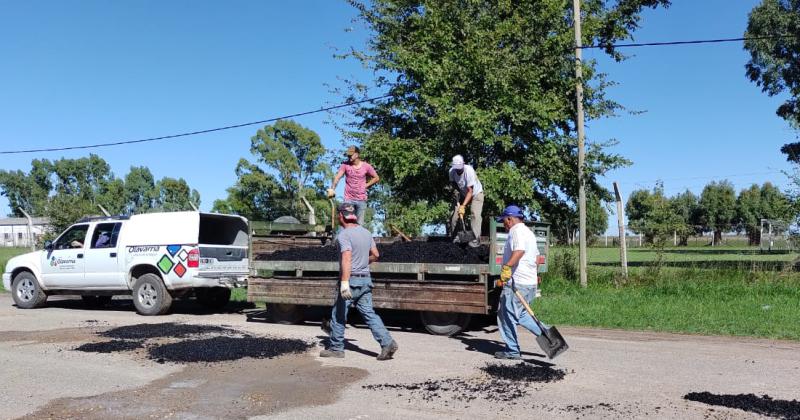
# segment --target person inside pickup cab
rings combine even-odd
[[[105,231],[101,231],[95,243],[94,248],[105,248],[109,246],[110,241],[110,237],[109,232]]]

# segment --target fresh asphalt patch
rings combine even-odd
[[[447,378],[407,384],[374,384],[361,386],[365,389],[372,390],[397,391],[397,397],[405,397],[411,399],[418,398],[425,401],[444,400],[450,400],[460,402],[468,402],[478,400],[494,402],[513,403],[528,394],[532,384],[553,382],[562,380],[566,375],[565,371],[553,369],[549,367],[531,366],[523,362],[515,365],[508,365],[496,363],[491,363],[479,369],[484,373],[477,377],[467,378]]]
[[[713,394],[709,392],[692,392],[685,395],[683,398],[690,401],[700,402],[706,404],[716,406],[739,409],[745,411],[782,419],[800,420],[800,401],[794,400],[780,400],[771,398],[769,395],[758,396],[753,394],[740,394],[736,395],[728,394]]]
[[[166,344],[154,346],[148,349],[149,358],[161,363],[167,362],[184,363],[196,363],[200,362],[211,363],[236,360],[244,358],[269,359],[290,354],[300,354],[305,352],[315,345],[306,341],[297,339],[262,337],[248,337],[217,337],[194,340],[187,340]]]
[[[86,343],[74,348],[75,351],[101,353],[131,352],[146,348],[146,357],[159,363],[215,363],[249,358],[256,359],[271,359],[285,355],[305,353],[315,344],[304,340],[280,337],[256,336],[224,326],[170,323],[139,324],[113,328],[96,334],[102,337],[113,338],[106,341]]]

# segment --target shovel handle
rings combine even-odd
[[[519,291],[515,287],[512,279],[512,289],[514,293],[520,302],[532,318],[542,331],[544,331],[544,328],[541,323],[535,315],[531,308],[529,304]]]

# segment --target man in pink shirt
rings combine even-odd
[[[332,199],[335,195],[335,189],[342,176],[346,177],[345,181],[344,198],[345,202],[352,203],[356,208],[358,220],[358,224],[363,226],[365,213],[367,204],[367,189],[378,182],[380,179],[373,167],[368,163],[360,160],[360,149],[356,146],[350,146],[344,154],[348,157],[348,161],[341,165],[333,181],[332,187],[327,190],[328,197]]]

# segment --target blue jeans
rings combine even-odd
[[[337,290],[337,297],[332,310],[330,326],[331,330],[328,349],[334,351],[344,351],[344,340],[345,326],[348,309],[353,302],[357,309],[361,314],[371,331],[375,340],[379,343],[382,348],[390,345],[393,340],[387,329],[385,327],[380,317],[374,312],[372,300],[372,290],[373,286],[371,278],[350,278],[350,287],[353,298],[352,300],[345,300]]]
[[[520,356],[520,348],[518,342],[517,325],[521,325],[535,335],[541,335],[542,331],[515,295],[510,285],[509,283],[503,287],[498,309],[498,324],[501,337],[506,344],[506,352],[512,355]],[[537,286],[516,285],[517,289],[530,305],[535,297]]]
[[[367,202],[365,201],[347,200],[346,202],[354,205],[355,207],[359,225],[363,226],[364,224],[365,213],[367,208]]]

